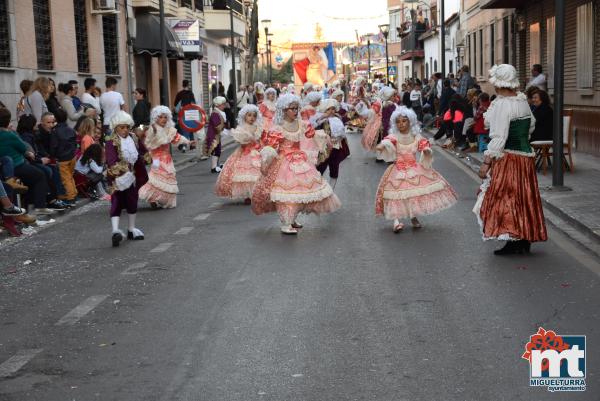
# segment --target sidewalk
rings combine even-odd
[[[582,153],[574,153],[573,158],[575,167],[574,172],[564,171],[564,185],[571,190],[565,191],[557,191],[552,189],[552,172],[548,171],[547,175],[538,172],[538,181],[543,204],[546,209],[558,217],[558,220],[551,218],[554,216],[546,216],[556,227],[589,249],[597,253],[600,249],[600,157],[590,155]],[[478,171],[483,159],[483,153],[468,153],[446,150],[446,152],[454,156],[475,171]],[[565,227],[564,223],[571,225],[575,230]],[[573,231],[579,231],[578,235]]]

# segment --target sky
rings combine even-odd
[[[388,23],[387,0],[259,0],[259,20],[270,19],[272,22],[270,30],[274,35],[272,39],[275,45],[288,42],[310,42],[315,41],[316,23],[320,24],[325,41],[343,41],[351,42],[356,41],[356,29],[360,35],[371,33],[376,33],[380,24]],[[263,34],[260,42],[264,41]]]

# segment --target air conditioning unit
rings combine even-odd
[[[117,9],[116,0],[91,0],[91,14],[118,14],[119,12]]]

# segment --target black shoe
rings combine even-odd
[[[1,214],[4,216],[18,216],[22,215],[26,213],[26,210],[18,207],[14,205],[10,207],[1,209]]]
[[[63,211],[67,209],[69,207],[63,202],[59,200],[55,200],[57,201],[50,202],[47,206],[47,208],[56,211]]]
[[[375,162],[378,163],[384,163],[384,160],[380,159],[376,159]]]
[[[495,256],[496,255],[507,255],[521,253],[523,252],[519,241],[506,241],[506,243],[504,247],[500,249],[494,251]]]
[[[129,231],[128,231],[127,235],[127,239],[130,240],[143,240],[146,238],[142,235],[135,237],[134,236],[133,232]]]
[[[123,235],[119,232],[117,232],[112,234],[112,246],[114,247],[118,247],[120,243],[123,239]]]
[[[519,240],[518,243],[522,253],[524,253],[529,254],[531,250],[531,242],[526,240]]]
[[[217,173],[217,174],[221,172],[221,168],[218,167],[216,168],[211,169],[211,173]]]

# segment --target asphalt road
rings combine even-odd
[[[482,242],[472,209],[478,184],[464,169],[437,151],[434,165],[458,191],[461,201],[450,210],[422,219],[424,229],[393,235],[390,223],[374,217],[374,192],[384,168],[361,150],[357,136],[351,138],[352,157],[344,162],[336,190],[345,206],[333,215],[304,217],[305,227],[298,237],[281,236],[276,215],[255,217],[247,206],[219,200],[211,192],[216,177],[208,172],[207,162],[190,166],[178,174],[181,192],[176,209],[155,211],[143,206],[138,218],[147,240],[125,242],[120,248],[111,248],[108,206],[99,202],[28,239],[0,247],[0,401],[156,401],[189,400],[228,401],[271,400],[275,401],[374,400],[398,401],[471,400],[599,400],[599,263],[551,228],[551,241],[535,245],[531,256],[497,257],[491,254],[498,244]],[[582,393],[549,393],[543,388],[529,388],[529,366],[521,357],[526,343],[539,326],[564,334],[587,334],[587,391]]]

